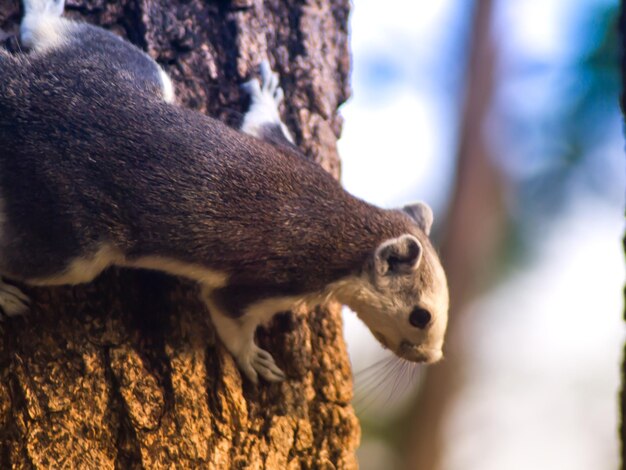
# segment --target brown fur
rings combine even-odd
[[[2,226],[0,270],[23,280],[54,275],[74,258],[92,255],[102,244],[110,243],[130,259],[154,255],[202,265],[229,274],[229,287],[221,293],[230,299],[235,289],[239,303],[268,295],[291,295],[317,291],[331,282],[359,271],[381,241],[410,232],[428,242],[407,216],[397,211],[383,211],[349,195],[323,170],[286,146],[273,146],[236,131],[209,117],[169,104],[139,86],[124,69],[117,70],[108,60],[95,61],[93,50],[88,56],[63,49],[28,58],[0,58],[0,186],[6,221]]]

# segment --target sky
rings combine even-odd
[[[453,146],[448,111],[439,98],[441,88],[452,84],[427,79],[437,67],[441,66],[437,50],[432,47],[433,41],[442,44],[450,40],[443,33],[445,25],[450,23],[449,10],[454,2],[447,0],[432,2],[418,2],[391,0],[382,10],[376,0],[355,0],[351,17],[351,45],[353,57],[352,87],[354,95],[341,111],[345,119],[339,149],[342,159],[342,182],[349,191],[383,207],[399,206],[412,200],[428,199],[432,206],[442,206],[445,201],[452,169],[451,157]]]

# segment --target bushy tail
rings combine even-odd
[[[23,45],[28,49],[43,50],[47,48],[55,47],[64,42],[66,35],[67,25],[69,21],[61,17],[64,8],[65,0],[23,0],[25,13],[20,26],[20,37]]]
[[[65,0],[23,0],[25,16],[32,15],[38,15],[61,16],[64,10]]]

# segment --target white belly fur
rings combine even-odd
[[[108,244],[102,246],[93,256],[82,258],[77,258],[71,261],[66,269],[59,273],[49,277],[44,278],[28,279],[28,283],[41,286],[89,283],[105,269],[114,265],[124,267],[139,268],[156,270],[198,281],[213,289],[222,287],[226,285],[228,277],[225,273],[210,269],[194,264],[185,263],[169,258],[157,256],[147,256],[130,261],[117,249]]]

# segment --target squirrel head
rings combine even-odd
[[[448,317],[449,297],[446,276],[436,252],[428,238],[433,219],[431,208],[422,203],[415,203],[402,209],[412,220],[412,230],[398,237],[383,241],[369,257],[358,276],[347,282],[340,291],[340,300],[356,312],[383,346],[393,351],[397,356],[413,362],[434,363],[442,357],[442,348]]]

